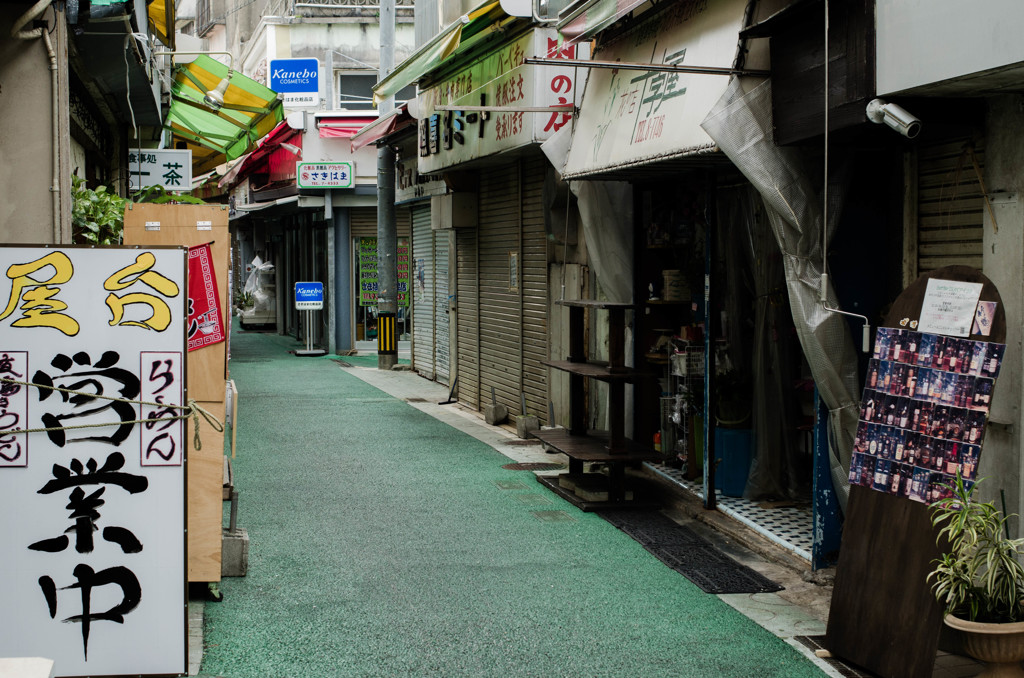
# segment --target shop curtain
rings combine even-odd
[[[823,263],[821,247],[822,221],[821,201],[802,166],[802,159],[796,150],[775,146],[772,134],[771,103],[771,84],[769,80],[744,93],[741,81],[735,77],[701,126],[753,185],[761,196],[778,246],[782,253],[791,310],[799,338],[820,395],[829,411],[830,470],[837,499],[844,510],[849,493],[848,471],[859,412],[859,383],[855,350],[843,316],[825,310],[820,302]],[[834,291],[830,286],[825,293],[831,307],[840,306]],[[830,205],[830,230],[839,211]],[[830,197],[835,200],[842,191],[833,191],[830,182]]]
[[[718,213],[721,224],[719,249],[725,257],[725,308],[729,320],[726,328],[731,366],[741,373],[750,375],[752,389],[751,420],[742,426],[754,428],[754,453],[744,495],[748,499],[805,500],[809,497],[810,470],[801,458],[800,442],[794,433],[798,412],[797,393],[793,385],[800,373],[794,358],[794,338],[791,331],[783,259],[766,218],[761,198],[750,185],[720,189],[718,196]]]

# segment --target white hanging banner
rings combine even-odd
[[[185,397],[187,254],[186,248],[80,248],[0,246],[0,380],[0,475],[0,585],[0,607],[6,620],[0,638],[0,656],[38,656],[54,659],[56,676],[182,674],[187,672],[185,509],[185,426],[179,408]]]

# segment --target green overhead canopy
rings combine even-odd
[[[177,67],[171,89],[171,104],[164,126],[174,134],[176,147],[182,141],[193,153],[193,172],[200,174],[211,170],[216,166],[240,157],[252,149],[257,141],[271,131],[284,118],[283,105],[274,91],[239,73],[231,71],[226,65],[206,55],[199,55],[195,60]],[[206,93],[215,90],[220,82],[230,74],[228,86],[224,94],[224,103],[219,110],[214,110],[203,101]]]
[[[439,65],[456,51],[465,41],[485,31],[508,16],[501,8],[498,0],[488,0],[444,29],[383,79],[374,88],[374,103],[378,104],[410,84],[417,81],[424,75]]]

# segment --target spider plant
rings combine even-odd
[[[1024,594],[1024,570],[1019,559],[1024,539],[1010,539],[1007,535],[1007,521],[1016,514],[1004,515],[991,503],[977,501],[974,496],[978,483],[969,484],[958,474],[949,487],[951,494],[930,506],[932,524],[939,528],[937,539],[941,547],[946,539],[950,548],[934,561],[934,568],[928,577],[937,600],[944,605],[946,613],[971,621],[991,623],[1024,621],[1024,606],[1021,599]]]

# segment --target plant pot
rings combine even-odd
[[[969,656],[986,663],[986,669],[975,678],[1024,678],[1024,671],[1021,667],[1021,663],[1024,659],[1024,622],[1008,623],[984,623],[967,621],[951,615],[946,615],[944,619],[945,623],[962,634],[965,650]]]

